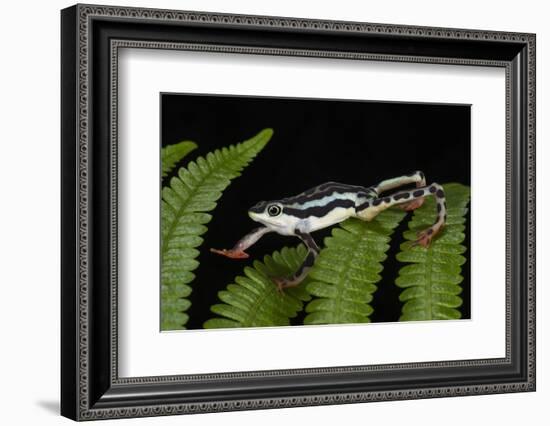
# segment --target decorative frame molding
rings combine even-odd
[[[84,5],[77,5],[62,11],[62,167],[62,414],[76,420],[83,420],[314,405],[527,391],[535,390],[535,35],[518,33],[346,22]],[[282,56],[311,56],[324,58],[491,66],[506,68],[506,202],[506,358],[423,363],[211,374],[119,379],[117,364],[117,127],[118,49],[123,47],[188,50]],[[240,44],[220,44],[206,38],[198,42],[194,29],[220,28],[240,39]],[[340,49],[300,46],[300,36],[310,33],[320,34]],[[267,29],[282,37],[262,41],[268,45],[245,44],[249,31],[267,34]],[[127,23],[138,23],[144,32],[158,34],[158,41],[135,38],[139,31],[125,32]],[[429,385],[422,387],[404,385],[411,372],[425,373]],[[480,368],[488,375],[466,385],[451,384]],[[235,394],[223,393],[223,383],[236,379],[247,383]],[[299,377],[312,382],[310,391],[294,388],[290,380]],[[336,392],[328,392],[328,385],[335,376],[349,380]],[[407,55],[400,52],[400,44],[404,46],[417,45],[422,54]],[[253,397],[258,388],[271,393],[269,397]],[[390,377],[390,381],[379,386],[381,372]],[[344,42],[336,41],[334,35],[350,35]],[[174,27],[192,35],[175,36]],[[101,245],[109,259],[102,258],[98,253]],[[357,40],[366,44],[358,50]],[[97,191],[107,189],[105,197]]]

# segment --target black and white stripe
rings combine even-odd
[[[350,199],[334,199],[321,206],[314,206],[302,209],[300,208],[283,207],[283,213],[301,219],[306,219],[314,217],[319,218],[325,217],[327,215],[335,209],[339,207],[344,209],[351,208],[355,208],[356,204],[354,200]]]
[[[377,195],[373,188],[368,188],[360,186],[342,184],[335,182],[328,182],[304,192],[298,195],[277,201],[284,206],[283,213],[302,219],[306,219],[310,217],[322,218],[337,208],[354,208],[369,199],[374,199]]]
[[[294,204],[303,206],[310,202],[320,200],[328,196],[336,194],[363,194],[366,196],[373,191],[372,189],[359,186],[350,185],[333,182],[328,182],[312,188],[297,195],[280,200],[281,204],[289,205]]]

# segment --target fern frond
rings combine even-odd
[[[211,307],[212,312],[221,316],[223,318],[212,318],[204,323],[204,328],[222,328],[280,326],[290,325],[290,319],[296,316],[303,307],[303,302],[311,298],[302,286],[286,289],[284,294],[280,293],[271,278],[276,277],[288,276],[295,272],[303,261],[307,253],[306,247],[301,245],[296,248],[283,248],[280,252],[276,251],[272,256],[266,255],[263,262],[254,261],[253,267],[245,267],[243,275],[235,278],[235,283],[228,285],[226,289],[218,293],[219,298],[224,304],[216,304]]]
[[[205,158],[201,157],[178,170],[178,175],[170,180],[170,186],[162,189],[161,221],[161,330],[182,329],[189,318],[185,312],[191,304],[186,298],[191,292],[190,284],[195,276],[192,271],[198,267],[200,263],[195,259],[199,254],[197,248],[204,241],[200,236],[208,230],[205,224],[211,220],[211,214],[205,213],[213,210],[224,189],[230,184],[231,180],[239,176],[241,171],[264,147],[270,139],[273,133],[272,129],[264,129],[250,140],[208,153]]]
[[[429,248],[424,248],[419,246],[411,247],[410,243],[406,242],[401,245],[401,252],[397,254],[397,260],[411,264],[401,268],[395,284],[404,289],[399,296],[400,300],[405,303],[402,309],[401,321],[424,320],[459,319],[461,315],[457,308],[461,306],[463,301],[459,295],[463,291],[460,285],[463,280],[461,273],[461,267],[467,259],[463,256],[467,248],[461,244],[465,238],[464,232],[470,194],[469,187],[455,183],[443,185],[446,197],[447,209],[447,223],[440,235],[433,240]],[[404,233],[405,240],[415,241],[417,232],[426,229],[434,222],[436,215],[435,200],[430,197],[425,200],[424,205],[415,211],[412,219],[409,223],[409,230]]]
[[[166,177],[170,173],[177,163],[183,159],[184,157],[197,148],[197,144],[191,141],[183,141],[176,144],[166,146],[161,149],[161,157],[162,173],[162,177]]]
[[[332,231],[332,236],[325,239],[325,247],[321,252],[309,274],[310,283],[306,285],[308,292],[317,297],[306,306],[307,315],[303,324],[367,323],[374,309],[370,306],[376,287],[376,283],[381,279],[382,263],[387,257],[386,253],[389,248],[390,236],[406,214],[402,210],[390,209],[380,213],[371,223],[350,218]]]

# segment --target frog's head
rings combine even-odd
[[[287,229],[293,229],[296,221],[294,217],[285,213],[283,204],[279,201],[261,201],[249,209],[248,213],[251,219],[264,225],[280,232]]]

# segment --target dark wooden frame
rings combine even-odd
[[[77,5],[63,10],[61,15],[62,41],[62,284],[61,292],[62,340],[61,412],[64,416],[79,420],[282,407],[526,391],[535,390],[535,35],[530,34],[297,19],[83,5]],[[311,369],[182,376],[119,378],[117,364],[116,203],[117,199],[116,138],[117,49],[124,46],[153,48],[322,57],[362,60],[381,60],[504,67],[506,71],[507,136],[506,193],[507,198],[506,299],[507,325],[506,358],[492,359]]]

